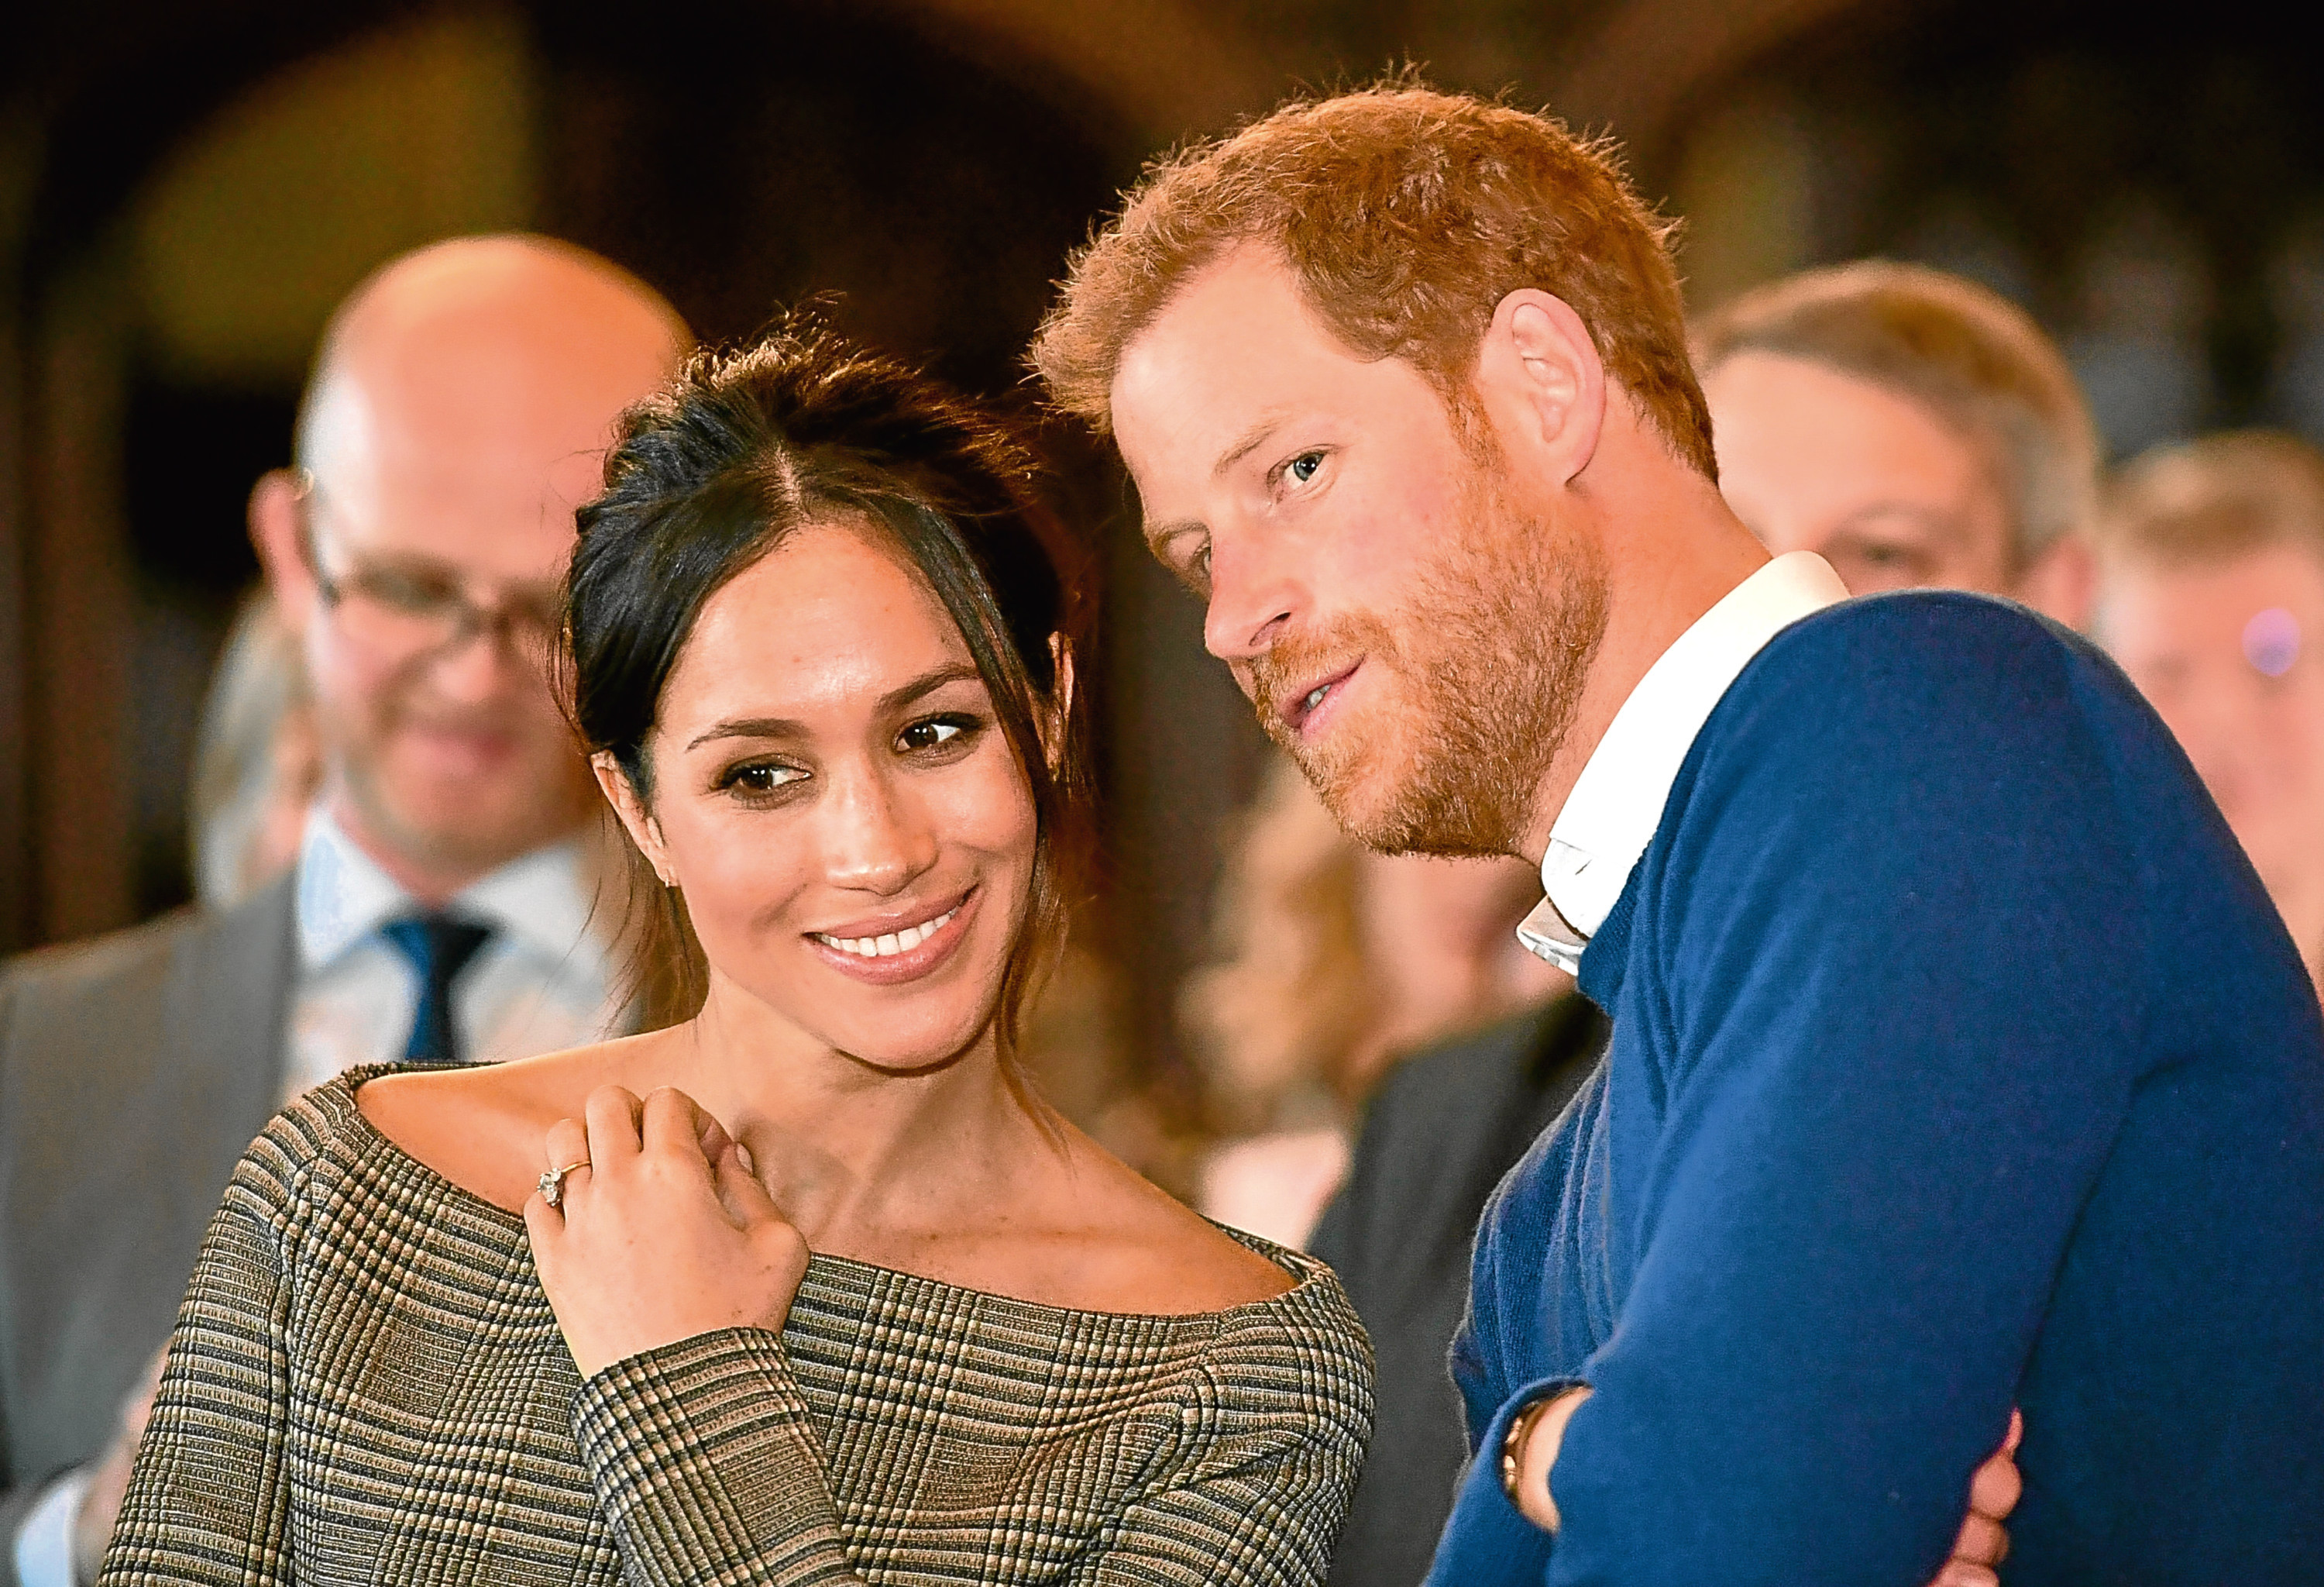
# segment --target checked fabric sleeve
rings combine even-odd
[[[845,1557],[835,1502],[822,1472],[825,1458],[778,1337],[760,1330],[732,1328],[615,1362],[586,1382],[574,1402],[574,1430],[580,1458],[632,1579],[647,1587],[725,1587],[770,1582],[792,1587],[860,1582]]]
[[[865,1581],[851,1568],[824,1469],[826,1458],[779,1337],[740,1328],[698,1337],[616,1362],[587,1381],[575,1402],[575,1433],[582,1461],[633,1580],[650,1587],[809,1587]],[[1370,1394],[1343,1397],[1320,1425],[1301,1380],[1342,1370],[1327,1352],[1305,1352],[1286,1330],[1254,1329],[1220,1353],[1224,1372],[1176,1416],[1180,1440],[1202,1453],[1120,1510],[1064,1570],[1023,1576],[1103,1587],[1201,1582],[1271,1587],[1322,1582],[1370,1429]],[[1341,1495],[1321,1524],[1309,1498],[1317,1493]],[[1287,1398],[1271,1405],[1269,1381]]]

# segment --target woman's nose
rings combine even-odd
[[[885,894],[899,891],[935,862],[936,836],[918,803],[891,778],[865,772],[842,778],[826,809],[825,841],[827,877],[833,884]]]

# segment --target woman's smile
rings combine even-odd
[[[973,887],[950,900],[849,922],[830,931],[816,930],[803,934],[819,957],[831,967],[855,979],[876,985],[896,985],[925,978],[950,960],[965,938],[975,917],[981,890]]]

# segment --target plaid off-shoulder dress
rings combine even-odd
[[[1218,1312],[1170,1317],[1103,1314],[1031,1305],[844,1259],[815,1257],[782,1333],[728,1330],[641,1355],[581,1381],[539,1283],[521,1220],[456,1187],[378,1135],[355,1106],[361,1070],[301,1098],[273,1121],[240,1164],[199,1258],[102,1582],[719,1585],[723,1583],[1320,1583],[1370,1433],[1371,1358],[1358,1320],[1328,1268],[1251,1241],[1298,1280],[1284,1296]]]

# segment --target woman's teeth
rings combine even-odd
[[[914,948],[925,942],[958,913],[957,907],[935,918],[899,932],[872,937],[846,939],[818,932],[813,934],[818,941],[840,951],[867,958],[890,956]]]

